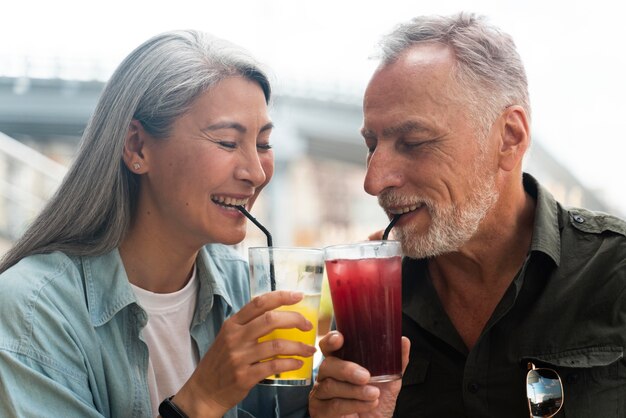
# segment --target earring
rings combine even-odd
[[[137,162],[133,163],[133,169],[135,170],[139,170],[141,168],[141,164]]]

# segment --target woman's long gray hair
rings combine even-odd
[[[139,46],[122,62],[106,85],[83,135],[76,158],[59,188],[46,206],[21,237],[7,253],[0,264],[1,273],[28,255],[61,251],[71,255],[94,255],[106,253],[120,244],[131,223],[138,197],[138,177],[125,166],[122,157],[125,139],[132,119],[140,121],[147,132],[158,138],[166,138],[173,122],[188,110],[194,100],[211,86],[228,77],[241,76],[259,84],[264,93],[266,101],[270,101],[271,89],[267,75],[258,62],[240,48],[228,42],[197,31],[173,31],[156,36]]]

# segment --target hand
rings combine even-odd
[[[343,346],[343,337],[338,331],[332,331],[320,341],[320,347],[325,358],[320,366],[318,376],[309,397],[309,412],[313,418],[327,417],[358,418],[391,417],[394,411],[397,397],[401,387],[401,380],[374,384],[368,384],[370,374],[366,369],[354,363],[342,360],[331,354]],[[407,337],[402,337],[402,373],[406,368],[409,358],[410,343]]]
[[[278,328],[297,328],[303,331],[310,331],[314,326],[299,313],[286,311],[273,311],[280,306],[296,304],[304,297],[301,293],[282,291],[275,291],[256,297],[233,316],[226,320],[210,349],[202,359],[191,377],[176,395],[172,401],[190,416],[222,416],[244,398],[258,382],[269,376],[302,367],[302,360],[275,357],[279,355],[294,355],[308,357],[314,354],[316,348],[302,343],[284,340],[276,340],[259,343],[258,339]]]
[[[368,240],[382,240],[383,234],[384,234],[384,230],[379,230],[374,232],[368,236]]]

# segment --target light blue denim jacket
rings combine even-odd
[[[139,305],[129,283],[118,250],[100,256],[70,257],[60,252],[27,257],[0,276],[0,417],[150,417],[151,409],[147,381],[148,348],[141,338],[141,330],[147,322],[147,315]],[[207,246],[200,251],[197,262],[200,285],[198,301],[191,328],[191,334],[202,356],[206,353],[225,319],[237,311],[249,300],[248,271],[247,263],[238,253],[226,246],[217,244]],[[305,414],[308,388],[286,389],[285,395],[270,387],[257,386],[238,408],[229,411],[224,417],[274,417],[301,416]]]

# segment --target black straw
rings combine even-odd
[[[234,206],[243,214],[260,229],[266,235],[267,241],[267,245],[269,248],[269,254],[270,276],[270,281],[271,291],[275,291],[276,289],[275,274],[273,258],[273,253],[272,249],[273,245],[272,237],[269,231],[246,210],[244,206]]]
[[[402,215],[403,214],[397,214],[393,216],[393,218],[390,223],[386,228],[383,234],[382,239],[383,240],[387,240],[390,232],[393,227]]]

